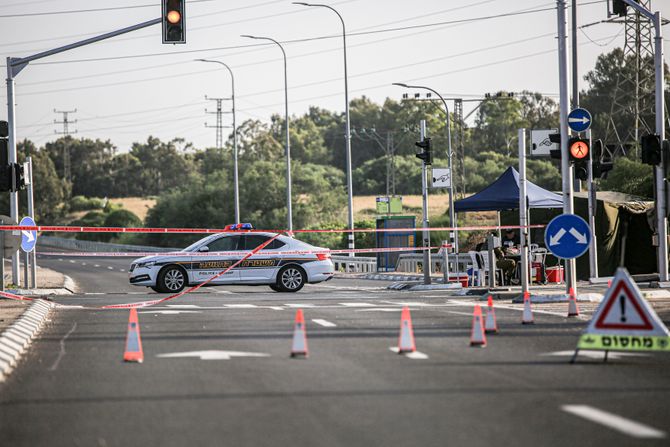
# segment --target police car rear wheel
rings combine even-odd
[[[269,286],[273,291],[278,292],[283,292],[283,289],[274,284],[269,285]]]
[[[286,266],[279,272],[277,284],[278,288],[285,292],[297,292],[304,286],[306,279],[305,272],[300,267],[294,266]]]
[[[186,274],[182,268],[175,266],[169,266],[160,271],[158,279],[158,288],[164,293],[175,293],[180,291],[186,286]]]

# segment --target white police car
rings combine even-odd
[[[196,285],[207,281],[240,260],[251,251],[274,237],[277,233],[240,231],[252,229],[250,224],[239,224],[225,227],[236,232],[218,233],[204,238],[177,253],[144,257],[134,260],[129,269],[129,280],[132,285],[151,287],[155,291],[161,293],[177,293],[188,285]],[[297,292],[307,283],[317,283],[333,279],[334,267],[326,248],[316,247],[287,236],[279,235],[265,247],[226,273],[213,280],[205,285],[266,285],[278,292]]]

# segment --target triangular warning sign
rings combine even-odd
[[[585,331],[580,338],[577,349],[614,350],[670,351],[670,332],[649,304],[643,297],[640,290],[630,276],[625,268],[618,268],[611,286],[608,290]]]

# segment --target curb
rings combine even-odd
[[[3,382],[9,375],[16,365],[21,356],[33,339],[39,332],[47,318],[50,312],[55,306],[54,304],[43,300],[37,300],[11,325],[0,335],[0,382]]]

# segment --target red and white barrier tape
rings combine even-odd
[[[0,231],[29,231],[75,233],[190,233],[194,234],[201,233],[252,233],[256,232],[285,233],[288,230],[262,230],[258,229],[250,230],[233,230],[202,228],[140,228],[106,227],[62,226],[34,226],[0,225]],[[347,229],[314,229],[292,230],[292,233],[358,233],[379,232],[406,233],[428,231],[467,231],[532,228],[544,228],[546,225],[529,225],[525,227],[516,225],[517,226],[475,226],[457,227],[399,228],[389,228],[383,229],[369,228]]]

